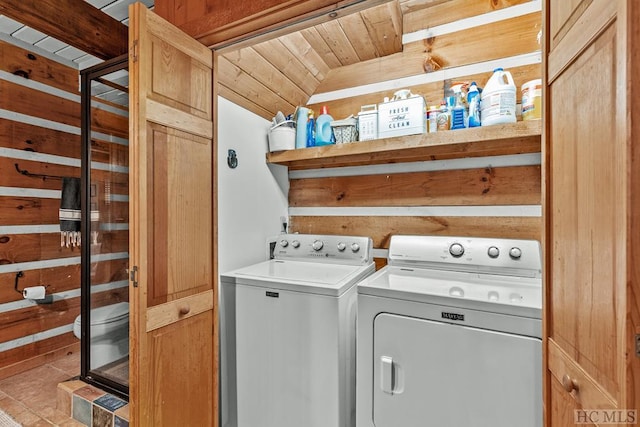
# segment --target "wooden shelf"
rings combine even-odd
[[[459,130],[439,132],[432,134],[423,134],[350,143],[267,153],[267,163],[284,165],[294,170],[390,163],[436,160],[456,158],[502,155],[541,152],[541,119],[507,124]]]

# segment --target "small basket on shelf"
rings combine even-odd
[[[269,150],[271,152],[295,149],[295,141],[296,133],[295,122],[291,120],[285,120],[271,127],[268,132]]]
[[[332,121],[331,124],[335,138],[336,144],[354,142],[358,140],[357,118],[351,116],[347,118],[342,120]]]

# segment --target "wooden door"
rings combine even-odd
[[[139,269],[131,286],[131,374],[130,389],[132,426],[212,426],[216,420],[217,384],[215,362],[216,343],[214,302],[213,193],[212,52],[148,10],[139,2],[130,7],[130,171],[131,265]]]
[[[626,411],[638,409],[638,359],[635,355],[634,335],[639,332],[638,316],[638,261],[632,257],[640,242],[637,220],[638,210],[637,191],[640,186],[633,164],[633,134],[631,106],[633,92],[629,73],[639,71],[637,55],[630,55],[638,38],[630,23],[637,27],[639,7],[634,1],[584,0],[548,0],[546,4],[547,34],[545,142],[546,294],[545,300],[546,366],[546,426],[565,427],[579,421],[592,422],[597,425],[606,421],[629,422],[638,417]]]

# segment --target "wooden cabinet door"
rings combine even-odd
[[[572,425],[579,414],[573,410],[588,410],[596,424],[613,419],[599,410],[621,410],[619,421],[625,421],[627,409],[638,409],[638,403],[634,395],[633,371],[637,373],[638,359],[632,351],[638,311],[633,292],[637,292],[638,278],[631,248],[639,243],[637,230],[632,234],[630,204],[631,190],[640,184],[631,180],[629,102],[629,68],[625,67],[632,58],[628,17],[637,14],[635,2],[601,0],[585,1],[547,0],[545,13],[549,29],[546,68],[547,89],[545,122],[546,178],[545,214],[546,220],[546,282],[545,315],[547,377],[546,382],[546,425],[561,427]]]
[[[140,2],[130,7],[130,171],[131,265],[139,268],[131,289],[130,393],[132,426],[212,426],[216,419],[217,395],[214,320],[214,305],[213,190],[212,51],[147,10]]]

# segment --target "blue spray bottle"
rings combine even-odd
[[[480,111],[481,108],[480,103],[480,95],[477,87],[475,82],[473,82],[469,88],[467,96],[467,100],[469,111],[468,117],[468,121],[469,127],[477,127],[481,126],[481,122]]]
[[[313,110],[309,110],[309,114],[307,124],[307,130],[306,134],[307,138],[306,146],[309,147],[315,147],[315,125],[314,114]]]

